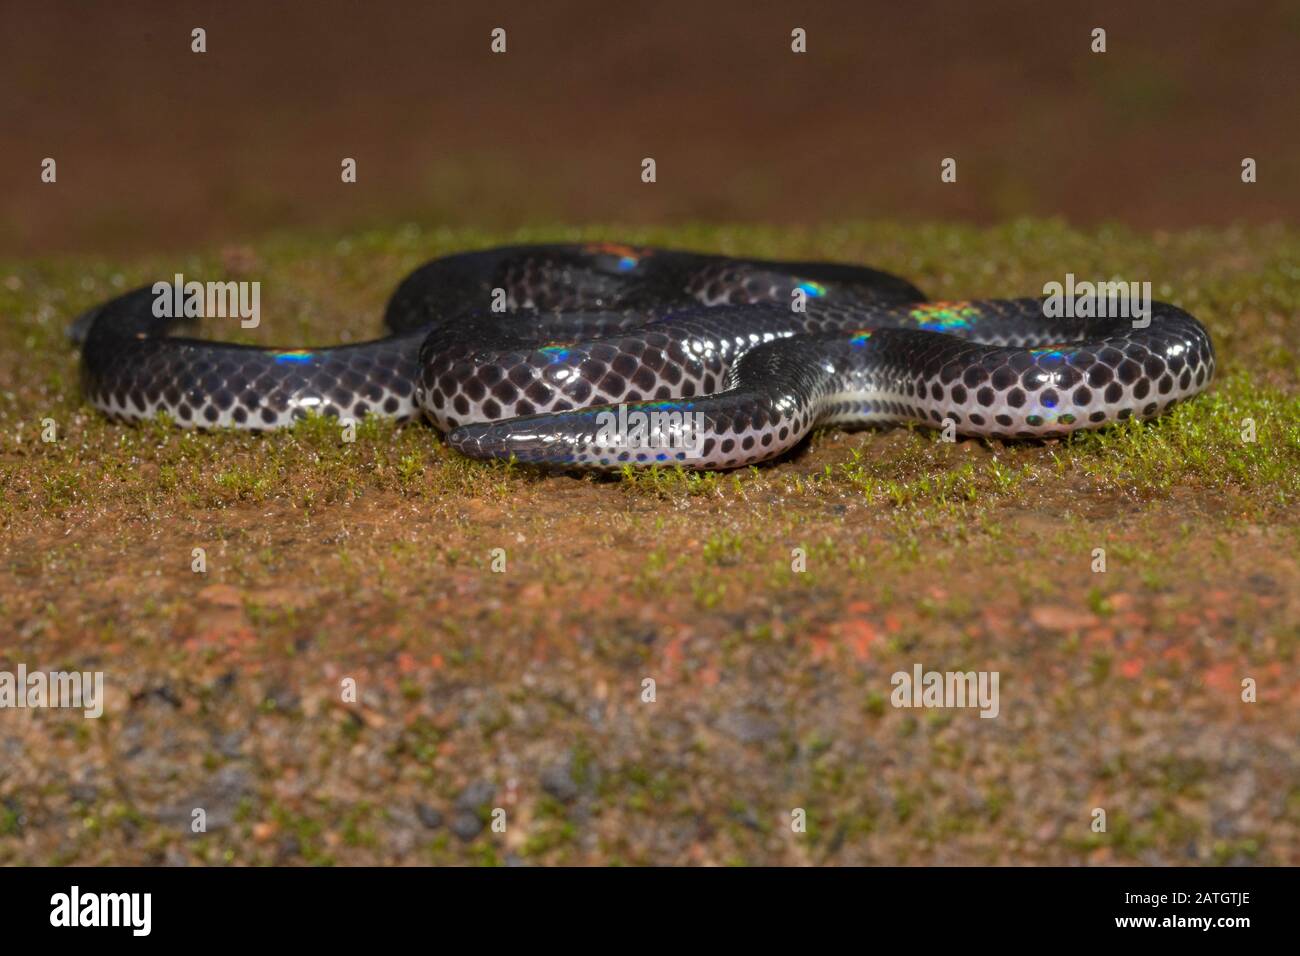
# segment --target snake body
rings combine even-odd
[[[74,327],[82,343],[82,389],[93,406],[118,419],[139,420],[165,412],[181,427],[280,429],[314,412],[343,418],[427,416],[453,447],[470,456],[603,470],[668,463],[695,468],[735,468],[781,455],[820,424],[868,425],[913,422],[968,435],[1018,439],[1055,437],[1132,418],[1152,418],[1207,387],[1216,363],[1209,336],[1198,320],[1172,305],[1153,303],[1145,327],[1128,318],[1045,318],[1042,299],[930,302],[910,283],[880,271],[836,264],[737,259],[658,249],[601,244],[505,247],[444,257],[419,268],[401,283],[385,310],[389,336],[368,343],[316,349],[275,349],[168,336],[174,320],[154,316],[152,286],[133,291],[92,309]]]

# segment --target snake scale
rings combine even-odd
[[[556,467],[606,470],[668,463],[693,468],[733,468],[780,456],[820,424],[867,425],[914,422],[966,435],[1018,439],[1057,437],[1131,418],[1149,419],[1207,388],[1216,364],[1209,336],[1199,321],[1174,306],[1153,302],[1145,328],[1128,318],[1046,318],[1041,298],[929,302],[912,284],[884,272],[838,264],[742,259],[605,243],[504,247],[437,258],[402,281],[385,310],[389,336],[361,344],[313,349],[277,349],[169,336],[175,320],[155,316],[153,287],[134,290],[90,310],[73,327],[82,344],[82,391],[94,406],[116,419],[140,420],[165,412],[181,427],[275,430],[313,413],[345,418],[426,416],[458,451],[476,458],[509,458]]]

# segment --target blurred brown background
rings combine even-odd
[[[818,221],[858,218],[995,220],[1017,215],[1063,215],[1076,222],[1120,221],[1147,228],[1297,219],[1300,208],[1300,2],[844,3],[685,2],[373,3],[322,0],[299,4],[188,2],[20,4],[6,1],[0,31],[0,255],[84,249],[103,254],[240,238],[274,229],[359,227],[393,220],[497,227],[551,222]],[[958,159],[958,183],[941,184],[938,163],[947,155]],[[489,52],[489,31],[497,25],[508,30],[508,54]],[[1240,162],[1247,155],[1259,163],[1259,183],[1241,184]],[[58,161],[57,185],[40,183],[40,162],[47,155]],[[359,183],[340,183],[340,160],[358,159]],[[207,28],[208,53],[190,53],[190,29]],[[807,29],[809,53],[790,53],[790,30]],[[658,183],[639,182],[643,156],[658,160]],[[1090,53],[1090,30],[1107,29],[1108,53]]]

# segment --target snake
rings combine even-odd
[[[748,466],[789,453],[817,426],[922,425],[955,435],[1010,441],[1062,438],[1075,432],[1158,416],[1207,388],[1216,367],[1210,336],[1198,320],[1170,303],[1152,302],[1142,322],[1126,316],[1050,315],[1043,298],[931,301],[910,282],[886,272],[849,264],[743,258],[602,242],[507,246],[443,256],[415,269],[395,289],[383,315],[388,334],[372,341],[318,348],[273,348],[174,335],[180,320],[157,314],[158,284],[129,291],[82,314],[69,331],[81,348],[81,386],[87,401],[114,420],[139,421],[164,414],[180,428],[275,430],[315,414],[355,421],[371,416],[429,420],[453,449],[473,458],[511,460],[554,468],[607,471],[664,465],[719,470]]]

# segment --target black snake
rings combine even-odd
[[[356,419],[372,414],[402,419],[424,413],[459,451],[477,458],[509,458],[556,466],[604,469],[665,463],[697,468],[735,468],[781,455],[819,424],[921,423],[957,434],[1019,439],[1059,436],[1132,418],[1151,418],[1206,388],[1216,362],[1209,337],[1199,321],[1174,306],[1153,302],[1145,328],[1129,318],[1045,318],[1042,299],[928,302],[912,284],[883,272],[838,264],[754,260],[604,244],[506,247],[439,258],[408,275],[391,298],[384,317],[390,336],[362,344],[292,351],[168,336],[174,320],[155,316],[153,286],[127,293],[87,312],[73,327],[82,344],[83,391],[93,405],[116,419],[145,419],[165,411],[180,427],[278,429],[312,413]]]

